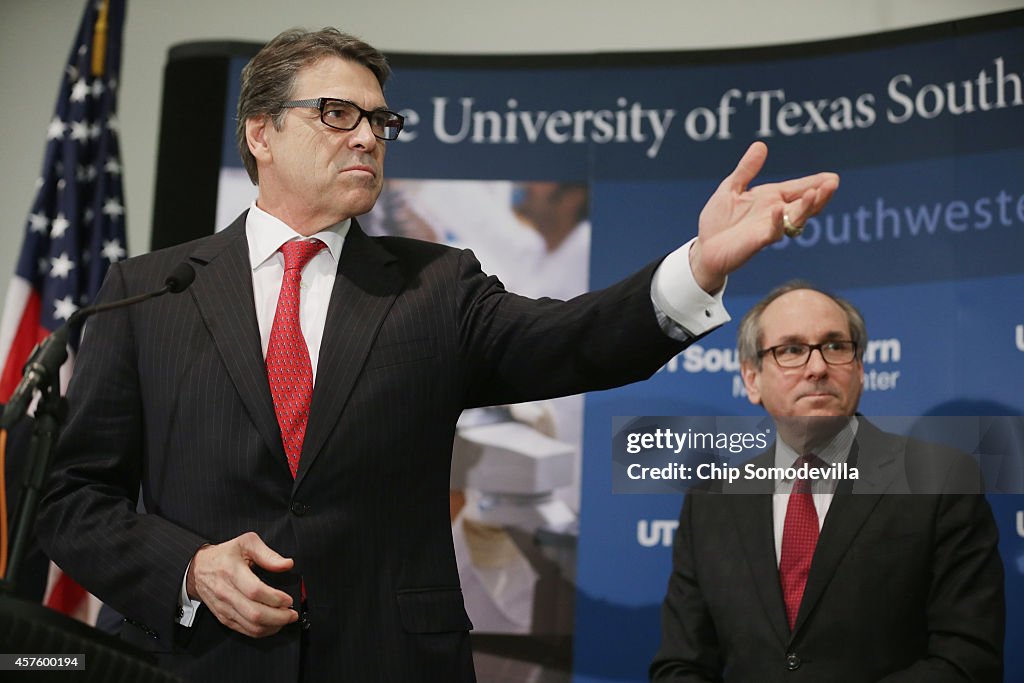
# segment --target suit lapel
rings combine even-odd
[[[222,232],[202,241],[190,255],[190,260],[198,266],[196,280],[189,290],[216,345],[230,377],[254,424],[273,455],[287,472],[287,463],[269,388],[256,316],[247,241],[245,237],[245,214],[241,215],[232,225]]]
[[[323,448],[331,432],[338,422],[383,321],[404,283],[394,256],[362,232],[354,220],[342,250],[334,287],[330,299],[307,428],[295,484],[297,488]]]
[[[851,448],[849,464],[858,468],[859,476],[852,488],[855,493],[841,492],[833,496],[814,554],[808,578],[794,630],[798,631],[826,589],[857,534],[885,492],[898,483],[898,440],[888,438],[861,416],[857,436]]]
[[[734,512],[740,542],[754,578],[754,584],[763,608],[772,629],[781,643],[787,642],[790,634],[785,614],[785,608],[779,579],[773,527],[772,493],[773,489],[771,480],[747,480],[742,478],[725,488],[723,495],[732,496],[730,507]],[[774,462],[774,447],[770,449],[750,462],[757,467],[771,467]]]

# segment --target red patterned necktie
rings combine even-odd
[[[313,387],[312,368],[307,345],[301,331],[299,313],[301,273],[307,263],[327,245],[316,239],[307,241],[290,241],[279,248],[285,259],[285,270],[268,346],[266,364],[270,389],[286,455],[292,476],[296,476],[307,423]]]
[[[789,497],[784,525],[779,571],[788,623],[792,631],[794,627],[806,584],[813,555],[819,535],[818,515],[815,508],[809,478],[797,478]],[[813,454],[807,454],[797,460],[793,467],[799,468],[806,463],[812,468],[820,465],[820,460]]]

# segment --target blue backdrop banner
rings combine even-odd
[[[762,181],[822,170],[838,171],[843,181],[834,201],[798,237],[769,247],[729,280],[725,301],[734,320],[687,349],[647,382],[587,396],[583,405],[547,404],[477,413],[460,426],[453,483],[453,527],[469,612],[479,631],[530,636],[572,636],[572,676],[574,681],[642,681],[659,642],[659,611],[671,566],[671,544],[682,495],[613,494],[613,417],[617,416],[760,416],[745,397],[735,347],[736,321],[766,291],[788,279],[803,278],[848,297],[865,315],[870,341],[865,358],[864,414],[886,416],[1021,416],[1024,406],[1024,11],[964,22],[828,43],[735,51],[502,58],[391,55],[395,73],[386,90],[388,105],[406,115],[407,128],[387,152],[388,185],[374,213],[362,220],[372,233],[396,232],[475,248],[485,267],[525,294],[564,296],[609,284],[692,238],[703,203],[753,140],[765,140],[770,150]],[[1024,642],[1024,496],[991,494],[1007,576],[1008,644]],[[515,465],[483,473],[460,469],[460,446],[500,454]],[[234,151],[225,151],[220,204],[234,204],[219,214],[233,216],[248,189],[231,190],[239,168]],[[1008,646],[1005,680],[1024,680],[1024,654]],[[572,215],[562,225],[544,211],[557,206]]]

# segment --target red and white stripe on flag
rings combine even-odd
[[[46,589],[43,600],[44,604],[50,608],[94,626],[102,603],[66,574],[61,571],[55,564],[50,563]]]
[[[0,403],[6,402],[22,377],[22,368],[35,344],[66,321],[79,308],[93,302],[110,264],[126,257],[126,235],[116,112],[126,0],[86,0],[82,19],[61,78],[61,84],[52,118],[45,123],[46,139],[42,169],[26,225],[15,273],[9,285],[0,322]],[[48,589],[47,604],[66,613],[90,617],[88,595],[81,587],[56,570]],[[61,386],[65,387],[73,362],[73,352],[61,370]],[[78,346],[77,332],[72,332],[71,352]],[[7,457],[18,457],[24,454],[10,453]]]

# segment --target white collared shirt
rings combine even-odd
[[[246,235],[252,272],[254,297],[263,355],[265,359],[284,274],[284,256],[278,249],[287,242],[310,239],[299,234],[283,222],[259,208],[254,201],[246,218]],[[350,218],[320,231],[313,238],[323,241],[328,246],[315,255],[303,270],[300,288],[300,327],[307,344],[315,383],[318,361],[329,304],[342,248],[351,224]]]
[[[857,432],[858,422],[855,417],[851,417],[845,426],[824,447],[815,450],[815,455],[827,465],[843,463],[847,461]],[[781,561],[781,553],[784,525],[789,499],[794,483],[794,478],[777,481],[772,501],[774,536],[777,563]],[[834,495],[836,479],[816,479],[811,481],[811,488],[820,532]],[[779,438],[776,443],[773,467],[784,468],[792,468],[801,455]]]

